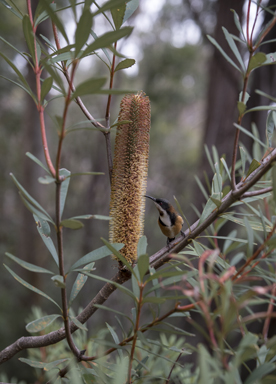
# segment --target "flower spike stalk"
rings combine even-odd
[[[111,192],[110,215],[112,219],[110,223],[110,241],[113,243],[117,242],[126,244],[121,252],[127,261],[132,264],[136,261],[137,255],[137,245],[140,237],[143,233],[144,223],[145,198],[148,168],[149,144],[150,118],[150,103],[149,98],[142,92],[135,95],[127,95],[121,100],[118,122],[127,120],[132,122],[124,124],[118,125],[115,143],[114,159],[111,188]]]

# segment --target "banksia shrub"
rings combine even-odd
[[[125,245],[121,252],[124,257],[131,263],[136,262],[137,246],[140,237],[143,233],[144,221],[145,197],[148,168],[149,142],[150,118],[150,103],[149,98],[142,92],[135,95],[127,95],[121,100],[118,122],[128,120],[132,122],[126,124],[118,125],[115,143],[114,160],[112,178],[111,192],[110,215],[112,219],[110,222],[110,241],[115,242],[124,243]]]

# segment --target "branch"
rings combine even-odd
[[[244,180],[238,184],[235,192],[231,191],[222,199],[222,203],[220,207],[215,209],[205,221],[199,225],[199,220],[194,223],[190,228],[185,231],[185,237],[180,240],[177,238],[168,245],[164,247],[150,257],[150,265],[157,269],[162,266],[165,262],[169,260],[171,253],[178,253],[184,249],[190,242],[198,236],[236,201],[243,198],[245,193],[255,184],[259,181],[264,174],[269,171],[276,159],[276,148],[262,161],[261,165]],[[65,338],[65,334],[64,327],[58,330],[43,336],[22,337],[6,348],[0,354],[0,364],[10,359],[20,351],[29,348],[36,348],[51,345],[57,343]],[[96,304],[103,304],[116,289],[115,285],[111,283],[106,283],[96,296],[78,316],[77,318],[81,323],[85,323],[97,310]],[[119,284],[123,284],[131,278],[129,271],[121,270],[110,280]],[[70,322],[70,330],[72,334],[79,328],[74,324]]]

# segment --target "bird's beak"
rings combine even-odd
[[[154,201],[155,202],[156,202],[156,198],[152,197],[148,195],[146,195],[144,196]]]

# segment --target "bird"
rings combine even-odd
[[[184,222],[182,218],[179,214],[174,208],[168,200],[161,198],[155,198],[148,195],[144,196],[152,200],[153,200],[159,212],[159,216],[158,223],[160,228],[162,232],[167,238],[167,245],[174,240],[176,236],[180,233],[183,235],[182,228]]]

